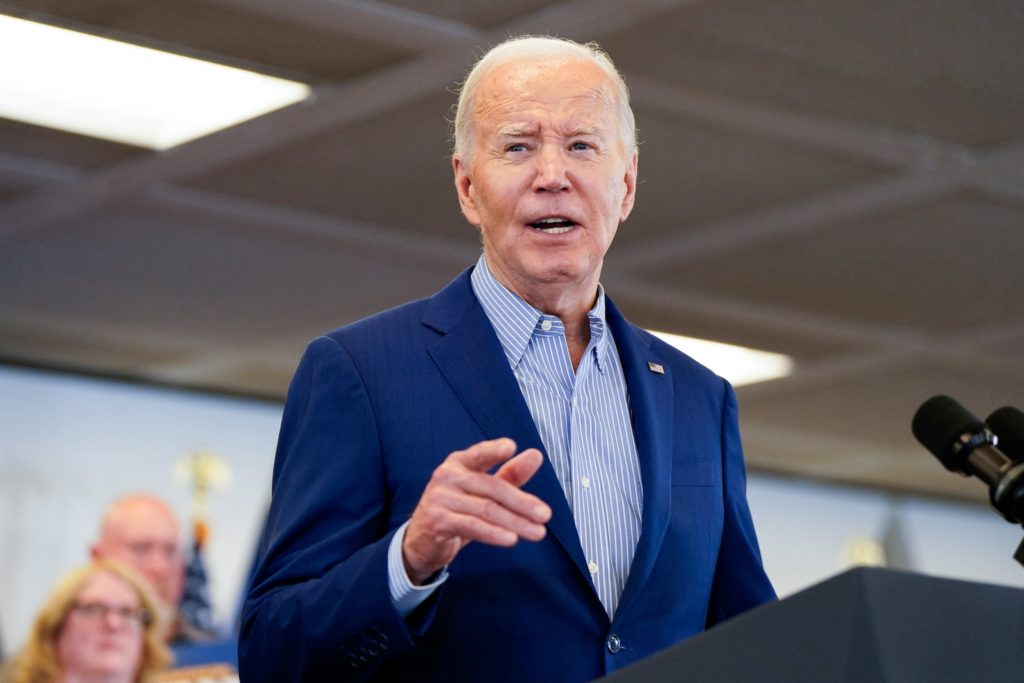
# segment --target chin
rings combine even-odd
[[[585,284],[593,271],[587,268],[577,260],[565,260],[549,264],[547,268],[543,270],[543,281],[552,284],[567,284],[572,283]]]

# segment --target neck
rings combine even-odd
[[[543,313],[557,317],[563,322],[569,335],[575,329],[589,336],[589,323],[587,315],[597,300],[599,273],[595,273],[584,282],[575,281],[543,283],[539,284],[523,283],[507,275],[487,258],[488,268],[495,279],[506,288]]]
[[[562,292],[558,293],[547,290],[543,292],[541,296],[533,295],[529,292],[520,292],[512,289],[530,305],[548,315],[558,317],[562,322],[565,328],[567,337],[585,336],[589,339],[590,326],[587,313],[593,308],[596,299],[596,288],[592,295],[580,297],[574,292]]]
[[[520,286],[497,269],[488,260],[488,267],[497,281],[535,308],[548,315],[553,315],[561,320],[565,329],[566,340],[573,369],[577,368],[591,337],[588,313],[593,307],[597,299],[598,283],[598,274],[594,274],[592,282],[545,283],[536,287]]]

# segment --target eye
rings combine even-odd
[[[585,142],[578,141],[572,143],[570,147],[571,151],[584,151],[592,149],[592,147],[589,143]]]
[[[152,549],[152,544],[148,543],[133,543],[128,546],[129,553],[138,558],[143,558],[149,555]]]
[[[526,145],[521,143],[514,143],[506,146],[505,151],[508,152],[522,152],[527,150]]]

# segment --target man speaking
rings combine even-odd
[[[455,124],[454,180],[463,215],[480,230],[484,255],[438,294],[339,329],[310,343],[288,392],[273,475],[272,505],[243,614],[239,668],[244,683],[358,680],[475,681],[589,681],[644,657],[775,596],[763,569],[745,495],[745,478],[733,390],[723,379],[626,321],[598,283],[605,254],[634,205],[638,160],[634,119],[623,80],[600,48],[552,38],[520,38],[488,51],[471,71],[460,93]]]

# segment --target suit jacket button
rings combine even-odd
[[[622,646],[621,640],[617,635],[611,634],[607,639],[606,643],[608,651],[612,654],[617,654],[621,650]]]

